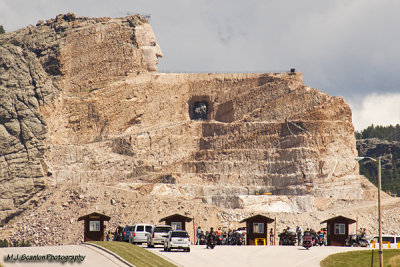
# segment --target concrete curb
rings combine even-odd
[[[80,245],[92,246],[104,251],[113,256],[125,264],[130,267],[136,267],[136,266],[127,261],[117,254],[101,246],[92,243],[86,242],[84,242]]]

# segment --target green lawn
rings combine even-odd
[[[177,266],[167,261],[155,254],[139,246],[133,245],[129,243],[123,242],[117,242],[111,241],[112,242],[93,241],[90,242],[100,246],[101,246],[117,254],[129,262],[133,264],[138,267],[158,267],[156,266],[163,267],[175,267]]]
[[[354,251],[334,254],[329,256],[322,261],[321,262],[321,267],[360,267],[379,266],[379,257],[378,250]],[[400,266],[400,249],[384,249],[383,251],[384,267],[391,267]]]

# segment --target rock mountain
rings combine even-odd
[[[259,212],[271,216],[284,213],[280,223],[299,223],[299,217],[304,216],[304,224],[319,224],[319,216],[308,222],[312,212],[330,210],[344,202],[341,215],[353,216],[346,206],[372,199],[377,191],[358,171],[356,144],[349,106],[339,97],[333,97],[303,84],[301,72],[232,74],[220,73],[178,74],[157,72],[157,64],[162,52],[146,19],[138,15],[121,18],[88,18],[69,13],[0,36],[0,219],[3,224],[2,236],[10,238],[26,237],[36,244],[76,243],[82,239],[82,225],[75,220],[78,216],[94,211],[102,212],[112,216],[109,227],[143,221],[157,223],[160,218],[175,212],[195,217],[196,225],[235,227],[242,218]]]

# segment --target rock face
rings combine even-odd
[[[46,122],[37,109],[46,102],[50,103],[52,96],[56,95],[57,90],[48,76],[34,53],[19,46],[8,40],[4,43],[4,39],[0,39],[0,76],[0,203],[0,220],[4,219],[23,210],[29,199],[44,188],[45,184],[46,164],[44,160],[44,141],[46,137]]]
[[[357,140],[357,149],[360,155],[371,157],[376,157],[381,156],[381,160],[382,168],[387,169],[392,169],[394,165],[396,165],[400,163],[399,157],[400,153],[400,142],[383,140],[376,138],[372,138],[368,139],[363,139]],[[364,160],[362,163],[364,165],[368,163]]]
[[[87,93],[131,72],[136,74],[147,70],[147,61],[151,59],[137,43],[138,40],[148,50],[145,46],[154,35],[148,25],[146,31],[140,30],[142,40],[135,37],[135,28],[147,25],[147,21],[139,16],[128,17],[123,19],[100,18],[96,19],[78,18],[73,14],[65,14],[45,22],[40,21],[36,27],[32,26],[0,36],[0,175],[0,221],[4,220],[26,208],[27,201],[44,188],[46,180],[44,177],[51,174],[48,168],[45,154],[48,135],[46,119],[39,110],[52,106],[61,94],[75,93],[76,98],[83,91]]]
[[[84,99],[69,97],[63,98],[62,105],[57,105],[54,111],[48,113],[49,128],[57,130],[50,134],[52,140],[48,163],[52,168],[57,182],[81,182],[91,178],[104,183],[121,181],[128,183],[134,188],[139,188],[145,184],[154,185],[168,175],[174,178],[174,186],[186,197],[202,197],[206,203],[214,203],[208,198],[247,194],[304,195],[338,198],[361,198],[360,179],[354,158],[356,154],[350,110],[341,98],[334,98],[303,85],[299,74],[143,74],[135,77],[127,77],[103,89],[92,92]],[[207,119],[195,119],[195,107],[198,102],[207,103]]]
[[[146,214],[117,213],[123,217],[138,221],[143,220],[154,221],[150,215],[181,211],[204,219],[221,216],[229,226],[229,218],[236,221],[243,219],[244,214],[257,212],[303,212],[313,210],[313,198],[344,199],[363,199],[370,187],[361,187],[366,178],[358,175],[358,165],[354,158],[357,154],[350,109],[341,97],[333,97],[304,85],[301,73],[227,74],[170,74],[156,73],[157,58],[162,56],[150,26],[144,18],[137,16],[116,19],[106,18],[79,18],[72,14],[67,14],[0,37],[0,163],[1,171],[0,220],[5,221],[32,205],[40,206],[33,217],[54,216],[57,190],[69,188],[86,195],[94,188],[91,197],[66,199],[60,205],[62,212],[70,208],[70,216],[77,216],[80,211],[101,207],[102,212],[112,212],[116,206],[133,209],[132,202],[147,208]],[[234,215],[216,215],[215,206],[219,211],[235,209]],[[49,186],[44,199],[37,200],[38,193],[44,189],[46,182]],[[115,190],[121,199],[109,198],[109,189]],[[73,232],[73,221],[62,228]],[[256,208],[256,203],[261,201],[265,206]],[[37,240],[36,244],[49,243]],[[143,205],[151,200],[152,205]],[[270,200],[266,194],[274,195]]]
[[[383,140],[376,138],[371,138],[369,139],[363,139],[357,140],[357,149],[360,155],[374,158],[381,157],[381,164],[382,180],[381,182],[383,190],[399,195],[400,189],[400,174],[399,170],[400,164],[400,142]],[[375,184],[378,184],[377,164],[369,160],[362,160],[360,163],[360,173],[363,173],[369,180]]]

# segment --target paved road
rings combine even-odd
[[[191,246],[191,253],[183,252],[164,252],[162,248],[157,247],[150,250],[180,266],[201,267],[227,266],[232,267],[257,267],[262,266],[299,267],[303,266],[312,267],[320,266],[320,261],[330,254],[358,249],[361,248],[339,247],[314,247],[308,250],[297,246],[218,246],[213,250],[204,248],[206,246]]]
[[[35,266],[39,267],[44,266],[77,266],[81,267],[86,266],[91,266],[95,267],[106,266],[115,267],[128,266],[123,263],[113,256],[101,250],[91,246],[79,245],[67,245],[65,246],[32,247],[16,248],[0,248],[0,261],[3,266],[8,267],[8,266],[13,267]],[[57,261],[57,255],[66,256],[70,255],[77,256],[86,256],[80,264],[78,257],[75,258],[75,263],[67,262],[63,264],[61,258]],[[29,262],[25,260],[20,261],[24,254],[29,257],[37,255],[40,257],[44,257],[44,259],[39,261],[33,261]],[[18,254],[19,260],[12,262],[11,261],[5,262],[7,256],[13,255],[14,259]],[[49,254],[55,257],[48,256]]]

